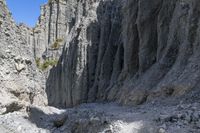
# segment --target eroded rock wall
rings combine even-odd
[[[188,94],[191,101],[198,98],[197,94],[199,93],[198,89],[199,75],[198,73],[199,69],[199,56],[198,52],[199,46],[198,47],[199,39],[198,35],[199,33],[199,11],[198,7],[200,3],[196,0],[184,1],[185,0],[177,1],[179,0],[167,1],[149,1],[149,2],[140,0],[138,3],[138,14],[136,22],[139,35],[139,53],[138,51],[139,59],[139,75],[137,79],[132,79],[123,87],[125,91],[122,92],[121,99],[123,103],[130,104],[138,104],[142,103],[147,100],[151,100],[157,97],[170,97],[170,98],[184,95],[183,99],[186,100],[187,99],[185,94]],[[148,63],[143,63],[146,61],[151,61]],[[152,29],[148,28],[155,27]],[[150,40],[147,42],[145,41]],[[149,69],[142,69],[147,68]]]
[[[44,78],[41,73],[37,70],[33,54],[33,48],[31,43],[33,38],[31,29],[24,25],[16,25],[12,18],[10,13],[7,8],[5,0],[1,0],[0,3],[0,89],[0,113],[5,113],[11,111],[15,111],[15,109],[19,109],[29,104],[34,104],[43,105],[47,103],[45,96],[44,87]],[[16,104],[16,108],[15,107]]]
[[[47,93],[50,98],[49,104],[68,106],[72,106],[80,103],[81,102],[93,101],[97,99],[104,99],[106,94],[106,88],[110,86],[110,81],[115,82],[115,80],[121,71],[123,62],[121,56],[123,49],[120,32],[121,30],[121,17],[120,13],[121,3],[120,1],[77,1],[75,8],[75,22],[71,31],[67,37],[65,47],[61,57],[60,62],[57,67],[51,70],[50,77],[47,82]],[[118,55],[119,59],[115,57]],[[114,68],[112,65],[116,64]]]
[[[199,63],[199,56],[198,52],[199,46],[199,11],[198,7],[200,3],[196,0],[173,0],[169,1],[159,0],[152,0],[148,1],[140,0],[126,0],[122,1],[118,0],[95,0],[91,1],[81,0],[52,0],[41,7],[41,14],[35,28],[29,28],[24,25],[16,25],[13,21],[5,5],[5,1],[1,1],[1,45],[6,50],[1,50],[2,57],[8,61],[7,65],[2,59],[2,86],[5,87],[5,79],[21,79],[11,75],[12,78],[4,78],[10,76],[10,72],[5,71],[5,75],[3,69],[7,70],[12,66],[16,76],[18,73],[24,75],[38,74],[36,66],[30,65],[30,71],[27,63],[35,64],[36,58],[51,59],[59,59],[57,66],[52,68],[49,74],[46,84],[46,91],[50,105],[66,107],[75,105],[86,102],[105,101],[118,101],[124,104],[139,104],[153,100],[157,97],[178,97],[187,94],[191,100],[198,99]],[[14,65],[8,65],[12,60]],[[15,51],[13,55],[11,51]]]
[[[198,7],[200,3],[198,0],[173,0],[169,1],[159,0],[152,0],[148,1],[142,0],[127,0],[123,1],[115,0],[107,0],[105,1],[75,1],[74,12],[75,20],[71,30],[67,36],[65,46],[61,57],[57,66],[51,70],[50,75],[47,81],[47,87],[46,91],[48,96],[50,105],[61,106],[72,106],[80,103],[109,100],[110,101],[119,101],[125,104],[141,104],[147,100],[151,100],[157,97],[174,97],[181,96],[187,93],[193,98],[197,98],[193,91],[198,94],[199,68],[199,56],[198,52],[199,46],[199,11]]]
[[[74,2],[70,1],[66,3],[66,1],[64,0],[52,0],[47,3],[41,6],[41,12],[40,16],[36,25],[33,29],[33,33],[34,39],[33,37],[34,54],[35,58],[38,58],[46,60],[47,59],[57,59],[60,57],[67,33],[71,30],[71,26],[74,22],[74,19],[72,19],[74,15],[72,11],[70,11],[74,9]]]

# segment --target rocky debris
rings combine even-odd
[[[67,116],[65,115],[61,116],[60,116],[56,118],[55,119],[53,122],[53,123],[56,128],[59,128],[63,126],[67,120]]]
[[[21,132],[24,133],[28,132],[27,127],[33,126],[33,130],[36,127],[31,124],[36,124],[38,128],[33,131],[38,132],[42,132],[48,131],[46,132],[63,133],[103,133],[107,132],[116,133],[138,133],[142,129],[144,125],[142,121],[134,122],[128,121],[130,122],[125,122],[122,116],[128,117],[127,113],[129,113],[130,120],[134,120],[135,114],[130,112],[130,108],[126,108],[122,109],[114,104],[91,104],[89,105],[82,105],[76,108],[72,109],[62,110],[63,111],[50,107],[29,107],[29,115],[23,114],[19,114],[13,113],[7,114],[1,117],[0,118],[0,122],[5,121],[3,125],[6,125],[10,121],[15,120],[12,122],[18,123],[17,125],[9,124],[11,128],[17,130],[12,126],[21,126]],[[25,125],[20,124],[25,121],[27,121]],[[15,119],[17,114],[20,119]],[[113,107],[116,111],[112,111]],[[57,125],[55,127],[55,121]]]
[[[15,63],[15,67],[18,72],[22,72],[20,71],[25,70],[25,66],[26,65],[22,64]]]
[[[0,33],[0,89],[0,106],[1,113],[5,113],[5,107],[7,108],[7,112],[17,111],[21,109],[21,103],[30,104],[45,104],[46,99],[44,90],[45,80],[44,76],[38,71],[36,66],[34,57],[33,46],[31,43],[32,36],[31,34],[33,30],[24,25],[19,25],[15,24],[9,11],[7,8],[5,0],[1,0],[0,5],[0,20],[2,20],[1,28]],[[29,97],[31,93],[36,94],[35,98],[31,101]]]
[[[163,119],[158,121],[158,118],[161,118],[163,113],[166,115],[171,116],[175,114],[179,111],[177,106],[150,105],[149,104],[143,105],[139,107],[122,107],[114,103],[98,104],[85,104],[78,106],[74,108],[69,108],[64,110],[60,110],[52,107],[46,107],[32,106],[27,110],[28,114],[24,113],[15,112],[0,116],[0,125],[7,127],[14,131],[17,131],[23,133],[30,133],[34,132],[47,133],[53,132],[54,133],[113,133],[175,133],[173,132],[182,133],[187,133],[189,132],[198,133],[200,130],[199,128],[195,128],[192,123],[185,124],[180,118],[178,121],[167,121]],[[190,110],[189,108],[186,108],[180,112],[185,113]],[[188,105],[194,108],[195,104],[185,104],[186,107]],[[199,108],[199,104],[197,104]],[[146,111],[144,114],[144,110]],[[31,126],[31,130],[29,129]]]
[[[58,128],[64,125],[65,121],[65,119],[58,119],[60,120],[56,120],[54,121],[54,125],[57,129]]]
[[[173,132],[171,131],[175,128],[179,129],[179,132],[181,132],[183,128],[184,131],[187,127],[188,126],[192,127],[191,128],[188,132],[199,132],[200,128],[199,125],[200,115],[199,104],[195,103],[191,104],[187,104],[179,105],[174,107],[172,112],[162,112],[165,114],[161,114],[157,119],[154,119],[161,125],[161,129],[165,130],[169,132]]]
[[[165,129],[164,128],[160,128],[158,132],[159,133],[166,133]]]
[[[20,57],[22,56],[16,56],[14,59],[14,60],[16,63],[15,62],[15,67],[18,72],[22,72],[21,71],[26,69],[26,66],[33,64],[32,63],[31,59]],[[11,53],[11,52],[12,51],[8,52]]]

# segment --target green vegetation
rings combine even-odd
[[[0,26],[1,26],[3,22],[1,20],[0,22]]]
[[[52,44],[51,48],[54,49],[59,49],[60,47],[60,45],[63,40],[64,39],[56,39],[54,43]]]
[[[40,65],[40,58],[36,58],[35,61],[36,61],[36,65],[39,69]]]
[[[36,58],[36,61],[35,59],[37,67],[41,70],[43,71],[47,69],[48,67],[52,66],[56,66],[58,62],[58,60],[56,59],[51,59],[45,60],[45,61],[41,63],[40,60],[40,58]]]
[[[40,69],[44,71],[45,70],[50,66],[54,66],[57,65],[58,60],[53,59],[51,60],[46,60],[40,65]]]

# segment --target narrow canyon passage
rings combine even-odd
[[[200,132],[200,109],[199,98],[200,90],[199,86],[200,76],[199,36],[200,32],[199,24],[200,14],[200,2],[197,0],[173,0],[169,1],[161,0],[61,0],[50,0],[45,4],[41,5],[40,10],[40,15],[36,24],[33,28],[29,27],[25,24],[17,24],[8,8],[5,0],[0,0],[0,132],[39,133],[176,133],[190,132],[195,133]]]

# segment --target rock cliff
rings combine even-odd
[[[158,0],[152,0],[148,1],[142,0],[127,0],[123,1],[117,0],[107,0],[105,1],[97,0],[95,1],[72,1],[76,6],[68,6],[69,10],[68,14],[74,14],[73,18],[74,22],[71,29],[67,33],[65,45],[57,66],[51,70],[47,83],[47,87],[46,91],[48,96],[49,104],[57,106],[73,106],[84,102],[105,101],[118,101],[124,104],[133,105],[144,103],[146,101],[151,101],[158,97],[180,97],[188,93],[189,97],[197,98],[198,91],[199,71],[198,45],[199,41],[198,37],[199,33],[199,11],[198,7],[200,3],[196,0],[184,1],[186,0],[174,0],[170,1]],[[65,3],[70,4],[70,0]]]
[[[59,63],[57,67],[52,69],[50,73],[49,78],[47,82],[47,93],[49,97],[49,104],[59,105],[64,106],[72,106],[78,104],[82,102],[92,101],[103,98],[106,94],[106,88],[109,87],[112,77],[112,82],[114,83],[119,75],[122,68],[122,55],[123,49],[122,45],[121,36],[121,2],[119,1],[73,1],[76,5],[72,13],[75,14],[73,18],[74,22],[72,26],[71,30],[67,36],[65,46],[61,57]],[[116,64],[115,70],[113,72],[113,64]],[[115,61],[116,55],[117,57]]]
[[[34,57],[36,58],[40,58],[45,60],[48,59],[58,59],[61,54],[63,45],[63,42],[67,31],[70,26],[67,22],[68,22],[70,18],[67,14],[68,11],[66,9],[67,6],[65,1],[63,0],[53,0],[51,1],[50,1],[46,4],[41,6],[41,14],[38,21],[36,25],[33,29],[33,38],[32,42],[34,49]]]
[[[199,20],[198,11],[198,1],[194,0],[188,1],[181,1],[175,0],[168,2],[161,0],[148,2],[141,0],[127,0],[123,1],[117,0],[109,0],[103,1],[99,0],[93,1],[52,0],[46,4],[41,6],[41,14],[35,28],[31,29],[24,25],[15,25],[3,1],[1,1],[1,35],[2,47],[8,48],[0,54],[12,65],[15,75],[20,74],[27,71],[31,74],[38,72],[29,72],[27,67],[28,63],[34,63],[37,58],[41,58],[44,60],[55,59],[59,59],[57,66],[51,69],[46,83],[46,91],[49,105],[68,107],[87,102],[104,101],[117,101],[124,104],[132,105],[141,104],[147,101],[151,101],[158,97],[173,97],[180,98],[184,95],[184,97],[191,97],[198,100],[198,85],[199,77],[198,72],[199,68],[198,61],[198,34],[199,30],[198,25]],[[2,66],[2,84],[5,88],[5,75],[10,76],[10,70],[9,66],[2,60],[6,67]],[[36,67],[30,65],[30,71],[38,71]],[[11,75],[10,81],[13,78],[20,80]],[[3,43],[9,42],[10,46]],[[15,47],[14,51],[9,47]],[[7,54],[13,57],[6,57]],[[14,62],[10,63],[10,58]]]
[[[1,0],[0,3],[0,89],[0,113],[6,113],[11,112],[22,109],[25,106],[29,104],[34,104],[43,105],[47,103],[45,95],[44,86],[44,82],[45,84],[44,78],[40,72],[38,71],[36,66],[33,52],[33,48],[31,44],[31,41],[33,37],[31,33],[31,29],[23,25],[16,25],[12,18],[10,13],[7,8],[4,0]]]
[[[49,0],[46,4],[41,6],[41,14],[35,28],[30,28],[23,24],[16,24],[12,18],[11,14],[7,8],[5,0],[0,0],[0,115],[0,131],[7,132],[13,132],[18,131],[24,133],[36,132],[79,133],[109,132],[114,133],[149,133],[200,132],[199,128],[200,118],[199,90],[200,70],[199,58],[200,11],[199,7],[200,3],[198,0],[127,0]],[[46,106],[47,102],[49,106],[62,107],[74,107],[69,109],[61,110],[52,107]],[[116,105],[117,102],[123,105],[141,105],[123,107]],[[85,104],[75,107],[76,105],[90,102],[99,102],[101,103]]]

